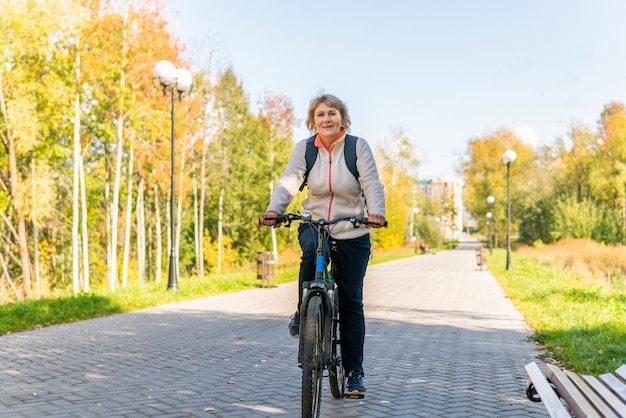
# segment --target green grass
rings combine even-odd
[[[46,326],[114,314],[123,311],[121,307],[110,298],[106,296],[94,294],[81,294],[74,296],[64,296],[56,298],[48,298],[0,305],[0,335],[18,331],[38,328]]]
[[[576,372],[596,375],[612,371],[626,363],[626,297],[621,290],[583,281],[567,271],[553,269],[528,256],[523,256],[517,253],[512,253],[512,270],[506,271],[506,250],[497,249],[488,257],[489,269],[495,276],[507,295],[522,313],[531,327],[536,331],[535,340],[546,348],[545,357],[557,360],[565,367]]]

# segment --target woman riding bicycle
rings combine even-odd
[[[285,170],[279,179],[266,211],[260,217],[260,224],[277,227],[276,221],[267,219],[284,212],[296,194],[300,185],[307,181],[308,193],[302,207],[311,211],[314,219],[323,218],[327,220],[343,216],[367,216],[369,221],[377,222],[382,227],[385,223],[385,202],[383,188],[371,149],[363,138],[356,138],[356,159],[357,179],[348,166],[344,153],[345,140],[351,124],[347,106],[335,96],[328,94],[320,94],[311,100],[307,114],[306,126],[315,137],[314,143],[317,148],[317,157],[306,179],[306,139],[297,143],[291,155]],[[362,297],[364,278],[370,254],[371,243],[368,228],[355,229],[351,223],[346,222],[333,226],[329,233],[337,242],[336,264],[337,272],[335,279],[338,286],[342,361],[349,378],[345,394],[364,396],[366,390],[363,384],[363,350],[365,331]],[[314,279],[317,234],[302,223],[299,228],[299,241],[303,252],[300,266],[298,307],[289,324],[289,334],[298,339],[300,328],[300,307],[302,300],[302,283]]]

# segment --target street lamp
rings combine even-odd
[[[170,211],[171,245],[169,264],[168,283],[168,290],[178,291],[177,274],[177,254],[175,222],[175,133],[175,102],[177,98],[180,102],[184,96],[189,94],[193,83],[191,74],[186,69],[178,69],[170,62],[166,60],[161,60],[154,65],[153,70],[153,81],[163,92],[164,96],[171,96],[171,188]]]
[[[492,212],[487,212],[486,215],[487,219],[486,223],[488,227],[488,235],[489,233],[488,242],[488,246],[490,253],[491,254],[492,254],[491,235]]]
[[[492,220],[493,214],[493,205],[495,201],[495,197],[491,195],[487,197],[487,203],[489,204],[490,210],[487,214],[487,216],[489,219],[489,248],[490,254],[492,254],[493,242],[493,218]]]
[[[511,217],[510,194],[510,167],[512,163],[516,160],[517,156],[515,151],[509,149],[504,152],[502,156],[502,161],[507,167],[507,251],[506,266],[506,270],[511,270],[511,260],[510,229]]]
[[[414,253],[417,254],[418,243],[417,234],[417,215],[419,212],[419,208],[415,207],[412,209],[413,217],[413,226],[414,230],[412,231],[414,243]]]

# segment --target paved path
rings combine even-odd
[[[187,302],[0,337],[0,417],[299,417],[301,370],[296,366],[297,340],[287,338],[288,317],[294,309],[297,298],[295,282],[269,289],[259,289]],[[526,376],[523,366],[536,357],[535,347],[525,339],[531,333],[488,271],[476,271],[474,243],[464,243],[456,250],[371,266],[365,281],[366,329],[365,361],[367,396],[364,400],[333,400],[325,382],[322,407],[324,417],[546,417],[543,406],[527,400],[524,393]]]

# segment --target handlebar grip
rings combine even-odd
[[[373,226],[375,225],[381,227],[385,227],[385,229],[388,225],[388,223],[386,220],[385,223],[381,225],[379,223],[375,222],[368,222],[368,224]]]
[[[275,221],[279,219],[276,217],[268,217],[263,219],[268,220],[275,220]],[[261,223],[261,219],[259,216],[258,221],[259,225],[263,225],[262,221]]]

